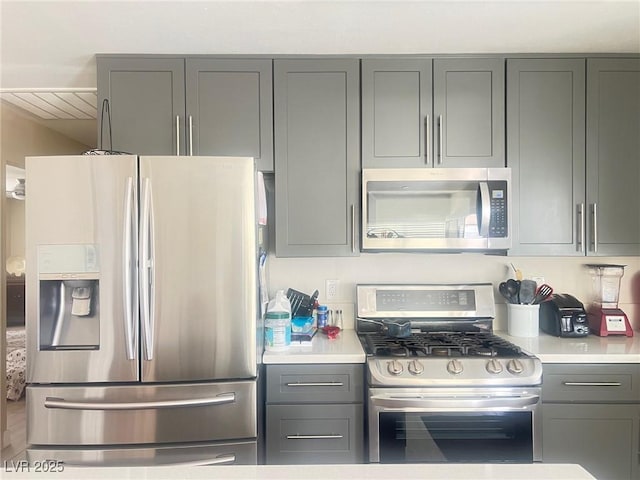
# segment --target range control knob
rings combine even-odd
[[[456,375],[462,373],[463,371],[463,365],[461,361],[456,359],[450,361],[447,365],[447,371],[452,374]]]
[[[510,373],[515,374],[520,374],[524,371],[524,367],[521,361],[517,359],[511,359],[507,364],[507,369]]]
[[[499,360],[495,359],[492,359],[487,362],[486,368],[487,372],[491,373],[492,374],[498,374],[502,372],[503,371],[503,367]]]
[[[411,374],[415,375],[419,375],[423,373],[424,372],[424,368],[422,364],[418,361],[416,360],[412,360],[408,365],[408,369]]]
[[[387,368],[389,373],[393,375],[399,375],[403,372],[403,367],[401,363],[397,360],[393,360],[393,361],[388,362]]]

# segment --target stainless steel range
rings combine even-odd
[[[522,463],[542,460],[539,437],[542,367],[539,359],[524,352],[517,346],[494,334],[495,303],[492,284],[434,285],[357,285],[357,332],[367,355],[369,450],[369,461],[385,463],[416,462],[507,462]]]

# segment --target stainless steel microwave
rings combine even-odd
[[[511,245],[511,170],[507,168],[408,168],[388,169],[362,169],[362,251],[422,250],[445,251],[485,251],[508,250]]]

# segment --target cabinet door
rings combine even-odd
[[[312,464],[343,463],[362,463],[364,451],[364,417],[362,404],[335,404],[331,405],[312,404],[308,405],[266,405],[266,464]]]
[[[186,60],[187,143],[189,155],[246,156],[255,157],[259,171],[273,171],[272,96],[272,60],[207,59],[195,58]]]
[[[505,167],[504,94],[504,59],[479,58],[475,59],[435,59],[433,80],[434,84],[434,127],[436,151],[434,156],[436,167]]]
[[[637,209],[640,203],[640,87],[640,59],[587,59],[587,197],[590,223],[588,255],[640,255],[640,216]]]
[[[274,65],[274,107],[276,209],[276,255],[281,256],[342,256],[357,255],[359,204],[359,64],[357,59],[298,59],[294,60],[275,60]]]
[[[99,148],[117,150],[139,155],[176,155],[185,153],[184,128],[185,96],[184,60],[179,58],[117,57],[97,57],[98,123]],[[103,102],[106,98],[109,103],[109,112],[103,110]]]
[[[598,479],[623,480],[637,479],[640,430],[640,405],[592,404],[542,404],[542,443],[544,463],[578,463]]]
[[[432,59],[365,59],[361,63],[362,113],[362,164],[364,168],[377,167],[418,167],[433,166],[431,129],[432,125]]]
[[[507,165],[512,168],[513,214],[514,225],[512,249],[508,253],[519,255],[556,255],[585,256],[585,61],[580,59],[509,59],[507,63]]]

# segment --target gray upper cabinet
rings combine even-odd
[[[114,56],[98,56],[98,98],[100,107],[104,98],[109,101],[113,149],[143,155],[196,155],[251,156],[255,158],[259,170],[273,171],[272,60],[248,59],[227,59],[199,57],[176,57]],[[102,148],[109,148],[109,125],[106,117],[98,124],[103,140]]]
[[[169,155],[184,154],[184,143],[180,136],[179,119],[184,116],[185,109],[184,82],[184,61],[180,58],[151,58],[98,56],[97,61],[98,111],[98,147],[142,155]],[[108,110],[103,108],[103,100],[108,100]]]
[[[512,171],[512,217],[514,221],[512,247],[509,253],[519,255],[585,255],[585,243],[585,59],[508,59],[507,64],[507,162]]]
[[[433,155],[431,130],[432,122],[432,59],[364,59],[361,65],[362,81],[362,163],[364,168],[381,167],[421,167],[433,165]]]
[[[359,130],[359,63],[357,59],[294,59],[274,61],[274,110],[276,222],[276,256],[346,256],[358,254],[359,182],[360,171]]]
[[[588,255],[640,255],[640,187],[640,59],[610,58],[587,59],[587,191],[588,217],[590,222],[588,246]]]
[[[186,58],[187,153],[192,155],[243,156],[255,157],[259,170],[271,171],[273,166],[272,60],[254,60]]]
[[[504,58],[459,58],[455,59],[435,59],[433,63],[434,115],[435,150],[434,155],[435,167],[505,167],[504,91]]]
[[[509,59],[507,65],[507,163],[512,169],[514,200],[513,246],[509,253],[516,255],[611,256],[640,256],[640,216],[637,209],[640,204],[640,91],[640,59],[611,58],[603,59],[556,59]]]
[[[362,63],[362,167],[503,167],[505,163],[504,140],[504,58],[460,58],[450,59],[402,58],[364,59]]]

